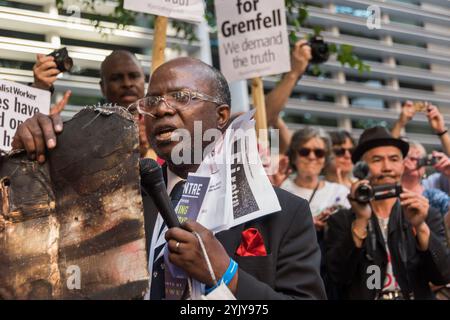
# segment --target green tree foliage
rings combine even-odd
[[[285,0],[287,20],[289,28],[289,40],[292,46],[298,39],[298,34],[302,26],[308,18],[308,8],[302,1],[296,0]],[[345,44],[341,45],[329,44],[329,48],[332,53],[336,54],[336,58],[343,66],[346,65],[357,69],[361,73],[366,71],[370,71],[370,67],[353,53],[352,46]],[[136,17],[138,13],[124,9],[124,0],[117,0],[117,5],[112,13],[107,17],[109,21],[115,22],[118,28],[124,28],[129,25],[136,23]],[[183,21],[172,20],[171,23],[177,35],[182,37],[189,41],[197,41],[194,25]],[[206,0],[206,8],[205,17],[209,24],[213,33],[217,32],[214,4],[214,0]],[[107,0],[80,0],[81,5],[95,13],[95,4],[100,1],[104,2]],[[99,14],[96,18],[90,18],[94,25],[101,31],[100,18]],[[148,27],[152,28],[154,24],[154,16],[145,14],[148,18]],[[322,29],[319,27],[315,27],[312,34],[308,36],[320,35]],[[59,9],[63,8],[64,0],[55,0]],[[320,74],[320,67],[314,66],[313,70],[315,74]]]

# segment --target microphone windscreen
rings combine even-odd
[[[149,158],[144,158],[140,160],[140,172],[142,184],[148,188],[153,189],[157,185],[161,183],[165,184],[161,168],[158,163],[154,160]],[[147,190],[150,191],[152,190]]]

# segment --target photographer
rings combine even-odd
[[[449,196],[444,192],[435,188],[425,188],[422,183],[422,179],[425,175],[426,166],[441,163],[441,157],[448,157],[441,153],[439,158],[436,153],[430,158],[429,158],[423,145],[418,142],[410,141],[409,144],[409,151],[404,163],[404,173],[402,177],[402,187],[418,194],[424,196],[428,199],[430,206],[439,211],[443,217],[448,213],[449,207]]]
[[[382,186],[399,184],[404,170],[403,160],[408,153],[409,147],[406,142],[392,137],[387,130],[381,127],[375,127],[364,131],[351,159],[355,164],[362,159],[367,165],[368,174],[367,179],[355,182],[352,186],[350,195],[351,209],[339,211],[328,220],[329,229],[326,242],[327,262],[328,271],[333,281],[339,284],[346,299],[378,299],[382,300],[401,299],[433,299],[434,297],[429,287],[429,282],[439,285],[450,282],[450,255],[447,246],[442,216],[430,207],[426,198],[408,190],[403,190],[400,194],[395,187],[394,197],[378,200],[372,199],[366,203],[361,203],[357,190],[361,191],[362,185],[378,189]]]
[[[61,73],[56,64],[54,56],[49,56],[42,54],[37,54],[36,58],[36,62],[33,68],[34,83],[31,85],[34,87],[45,90],[49,90],[52,94],[54,90],[53,84],[56,80],[58,75]]]
[[[394,138],[398,138],[401,136],[401,132],[405,127],[412,119],[417,112],[425,112],[431,128],[433,131],[439,138],[444,151],[448,155],[450,155],[450,138],[447,127],[446,129],[444,118],[437,107],[429,103],[423,103],[415,104],[411,101],[406,101],[403,105],[399,118],[394,125],[391,132]]]
[[[450,196],[450,159],[445,154],[441,152],[433,151],[432,155],[440,160],[433,166],[437,172],[432,174],[427,178],[422,181],[423,186],[427,189],[431,189],[433,188],[441,190],[446,193]]]
[[[282,78],[275,88],[268,93],[265,99],[268,125],[271,126],[278,127],[277,124],[279,113],[284,109],[291,94],[297,83],[306,70],[311,59],[312,59],[311,48],[308,44],[307,40],[299,40],[295,45],[291,54],[291,70],[282,76]]]
[[[144,96],[145,92],[145,75],[140,63],[134,54],[125,50],[113,50],[110,55],[105,58],[100,67],[100,81],[99,83],[102,94],[107,103],[109,103],[127,108],[128,106]],[[54,85],[58,75],[62,72],[58,66],[54,56],[50,55],[37,54],[37,59],[33,68],[34,82],[31,86],[52,92],[54,92]],[[135,109],[128,110],[134,114],[139,127],[140,152],[142,157],[156,157],[147,140],[145,133],[145,128],[142,117],[140,117]]]

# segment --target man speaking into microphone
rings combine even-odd
[[[215,290],[215,282],[212,276],[219,282],[224,282],[237,299],[326,299],[324,288],[319,271],[320,253],[309,207],[306,201],[275,187],[275,191],[281,207],[281,211],[250,221],[214,235],[211,231],[194,221],[188,221],[181,226],[169,229],[164,237],[168,244],[168,260],[182,270],[190,277],[204,284],[208,292]],[[195,172],[200,164],[187,163],[175,164],[171,158],[172,151],[178,142],[171,139],[173,132],[178,129],[185,129],[194,137],[194,121],[201,121],[203,133],[209,129],[218,129],[223,131],[229,123],[231,102],[228,84],[221,73],[207,64],[193,58],[179,58],[165,63],[155,70],[150,80],[147,96],[138,103],[140,111],[145,117],[146,132],[150,142],[159,157],[165,160],[167,165],[163,169],[167,185],[167,190],[175,204],[182,190],[182,186],[189,172]],[[50,118],[42,114],[38,114],[23,124],[15,136],[16,146],[23,146],[30,154],[34,152],[33,146],[36,139],[45,144],[49,139],[56,138],[53,128],[55,117]],[[182,298],[186,296],[167,297],[167,274],[162,252],[163,245],[150,247],[151,281],[150,295],[151,299]],[[147,243],[162,232],[165,227],[155,228],[157,210],[149,197],[145,197],[144,202]],[[194,233],[200,235],[215,274],[211,275],[203,254],[200,242]],[[251,236],[257,251],[245,246],[245,242]],[[207,141],[202,147],[202,151],[211,142]],[[182,286],[180,291],[186,292],[186,287]]]

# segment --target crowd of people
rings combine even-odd
[[[280,152],[278,172],[270,176],[282,209],[276,213],[214,235],[196,222],[189,221],[180,228],[172,228],[165,233],[170,261],[209,288],[214,288],[194,231],[202,237],[217,279],[225,278],[234,259],[239,266],[226,284],[237,299],[378,299],[383,300],[448,298],[450,278],[450,259],[448,230],[450,226],[449,202],[450,198],[450,139],[444,119],[437,106],[426,103],[426,115],[431,129],[441,141],[441,150],[426,150],[422,144],[403,136],[405,127],[416,113],[413,101],[404,102],[398,120],[392,128],[376,127],[366,129],[356,143],[353,134],[344,130],[329,132],[317,127],[305,127],[291,134],[280,114],[308,66],[311,59],[311,48],[302,39],[295,45],[292,55],[292,70],[283,75],[279,83],[266,97],[268,126],[280,130]],[[194,164],[174,164],[170,157],[174,142],[157,130],[166,127],[183,128],[193,133],[193,121],[202,121],[204,130],[215,128],[223,131],[233,116],[229,90],[225,80],[219,71],[195,59],[179,58],[163,64],[152,74],[146,96],[143,70],[135,56],[128,51],[118,50],[107,57],[100,67],[100,88],[106,102],[129,107],[140,126],[141,157],[158,155],[167,176],[168,193],[198,167]],[[20,126],[14,138],[13,147],[26,149],[31,158],[41,162],[45,162],[45,151],[56,147],[58,133],[63,130],[60,112],[71,94],[67,92],[63,100],[56,105],[49,116],[37,114]],[[58,74],[52,57],[38,55],[34,71],[35,87],[51,90]],[[257,229],[268,254],[262,257],[240,256],[236,249],[244,233],[251,229]],[[148,261],[151,272],[150,298],[165,299],[164,278],[164,260]],[[373,190],[387,186],[400,191],[392,196],[361,200],[361,185]],[[179,108],[178,96],[171,94],[181,89],[190,92],[190,108]],[[145,212],[145,218],[150,220],[158,231],[165,228],[157,223],[157,212]],[[356,164],[364,167],[365,177],[353,175]],[[199,93],[202,98],[192,99],[193,92]],[[164,97],[155,105],[153,97]],[[152,234],[147,234],[148,244]]]

